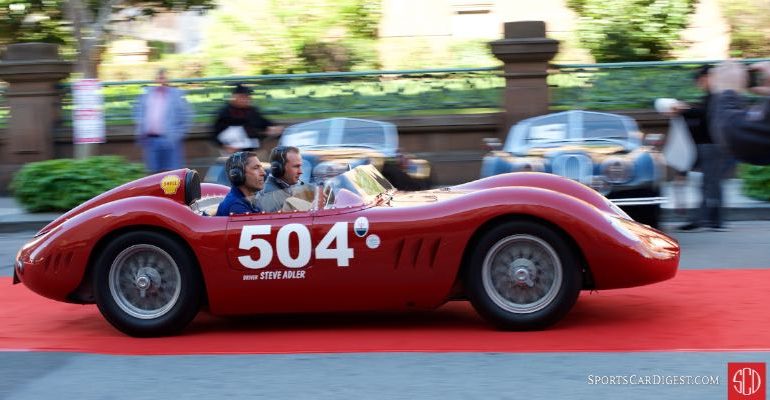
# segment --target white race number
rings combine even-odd
[[[354,258],[354,250],[348,246],[348,222],[336,222],[333,226],[316,247],[315,251],[317,259],[336,259],[339,267],[348,267],[350,258]],[[336,248],[330,248],[333,241],[336,241]]]
[[[301,268],[307,266],[310,261],[312,248],[311,237],[309,230],[305,225],[293,223],[282,226],[278,231],[276,241],[278,260],[284,266],[290,268]],[[260,254],[256,260],[250,255],[239,256],[238,261],[245,267],[251,269],[259,269],[267,267],[272,261],[274,252],[271,243],[264,239],[255,237],[261,235],[269,235],[271,231],[271,225],[248,225],[242,227],[239,245],[239,249],[249,251],[256,248]],[[315,248],[315,254],[317,259],[336,259],[339,267],[348,267],[350,259],[354,257],[354,250],[348,246],[348,222],[336,222]],[[295,257],[291,251],[292,235],[296,236],[297,242],[297,253]],[[333,242],[336,247],[331,247]]]

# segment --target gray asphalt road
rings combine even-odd
[[[467,354],[402,354],[267,355],[192,356],[182,357],[153,356],[135,357],[52,353],[0,353],[0,368],[3,378],[0,382],[0,399],[29,400],[50,399],[171,399],[175,398],[300,399],[566,399],[725,399],[727,392],[727,363],[739,361],[768,362],[769,353],[639,353]]]
[[[0,399],[158,399],[181,398],[306,399],[518,399],[594,399],[598,398],[649,399],[727,399],[727,363],[739,361],[769,362],[770,352],[766,350],[754,353],[538,353],[511,354],[489,353],[432,354],[428,353],[180,356],[118,356],[66,353],[0,352]],[[731,222],[732,232],[672,233],[682,244],[682,269],[722,268],[770,268],[770,222],[766,221]],[[34,232],[0,234],[0,275],[10,275],[12,262],[17,250]],[[661,384],[609,384],[610,378],[619,381],[633,377]],[[686,384],[687,377],[711,380],[717,379],[717,384]]]

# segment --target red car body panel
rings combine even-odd
[[[313,211],[212,217],[195,213],[185,199],[186,169],[139,179],[90,200],[48,225],[21,251],[15,272],[26,286],[43,296],[62,301],[88,301],[73,295],[89,283],[89,270],[104,243],[117,233],[133,229],[158,230],[174,235],[190,249],[198,263],[203,276],[210,311],[215,314],[375,310],[395,310],[413,308],[434,308],[448,301],[457,282],[467,252],[473,249],[474,238],[496,223],[513,217],[537,220],[556,228],[579,252],[592,277],[595,290],[645,285],[674,277],[679,262],[679,247],[675,240],[654,229],[625,219],[605,198],[583,185],[551,174],[523,173],[500,175],[453,187],[422,192],[398,193],[390,200],[379,199],[377,203]],[[252,248],[267,244],[275,251],[266,267],[248,268],[244,265],[262,258],[263,253]],[[229,189],[220,185],[202,184],[202,196],[223,196]],[[339,251],[344,246],[353,251],[346,262]],[[302,235],[311,247],[309,254],[303,250]],[[168,180],[179,183],[175,191],[168,190]],[[277,243],[287,244],[281,251]],[[364,218],[367,226],[358,226]],[[336,237],[324,245],[322,241]],[[636,233],[630,237],[622,232]]]

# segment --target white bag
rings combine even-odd
[[[258,139],[249,138],[245,130],[242,126],[230,126],[217,135],[218,140],[225,145],[240,149],[249,148],[259,148],[259,143]]]
[[[668,165],[680,172],[687,172],[691,170],[695,163],[697,158],[697,149],[685,121],[682,117],[677,116],[670,120],[669,129],[663,151],[663,153]],[[671,112],[678,100],[672,99],[662,98],[655,101],[655,107],[657,111],[662,113]]]

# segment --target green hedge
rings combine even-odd
[[[760,166],[745,164],[740,164],[738,168],[738,175],[743,181],[743,192],[748,196],[760,200],[766,201],[770,200],[770,166]]]
[[[56,211],[66,211],[93,197],[122,184],[136,179],[145,175],[144,165],[136,163],[130,163],[120,156],[97,156],[80,160],[68,159],[56,159],[25,164],[12,180],[10,188],[18,202],[29,211],[33,212]]]

